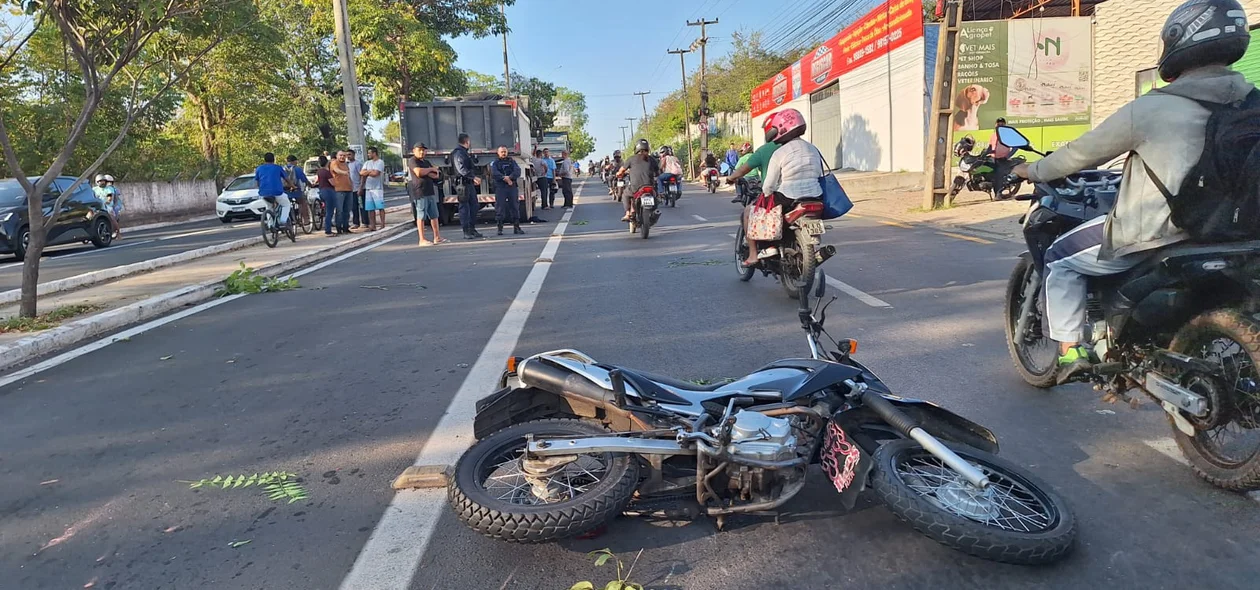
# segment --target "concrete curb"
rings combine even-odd
[[[204,257],[233,251],[262,243],[260,236],[255,236],[144,261],[90,272],[41,284],[37,288],[37,297],[80,288],[174,265]],[[21,297],[21,288],[0,292],[0,306],[20,301]]]
[[[129,232],[140,231],[165,228],[184,224],[214,220],[218,219],[216,215],[209,215],[207,216],[199,216],[177,221],[159,222],[152,223],[134,226],[127,226],[123,228]]]
[[[204,257],[229,252],[262,243],[260,237],[250,237],[140,262],[100,270],[40,284],[37,291],[37,297],[65,291],[77,289],[141,273],[159,269]],[[20,301],[21,297],[21,288],[0,292],[0,305],[5,305]],[[387,213],[408,210],[411,205],[401,205],[385,209]]]
[[[0,347],[0,371],[4,371],[102,334],[162,316],[181,308],[211,299],[224,281],[216,280],[185,287],[155,296],[148,299],[72,322]],[[390,238],[415,229],[409,224],[394,224],[386,231],[365,234],[291,259],[278,262],[256,269],[262,275],[273,277],[340,255],[343,251]]]

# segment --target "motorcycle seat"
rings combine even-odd
[[[699,385],[651,373],[613,365],[599,365],[607,370],[620,369],[626,382],[645,397],[661,403],[677,404],[687,402],[669,389],[699,393],[707,393],[715,391],[727,384],[717,383],[706,385]]]
[[[1159,289],[1178,281],[1193,278],[1194,272],[1177,272],[1172,269],[1197,261],[1205,262],[1218,258],[1227,258],[1239,255],[1252,254],[1260,256],[1260,239],[1251,241],[1205,244],[1181,244],[1159,250],[1129,271],[1112,276],[1099,279],[1100,286],[1116,288],[1120,294],[1130,301],[1140,301]],[[1201,273],[1216,272],[1203,269],[1199,267]]]

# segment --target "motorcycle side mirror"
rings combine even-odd
[[[1017,149],[1030,148],[1031,142],[1016,128],[1004,125],[997,128],[997,133],[999,141],[1004,145],[1011,148]]]

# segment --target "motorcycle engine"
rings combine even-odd
[[[731,433],[731,441],[726,451],[733,456],[741,456],[764,461],[783,461],[795,458],[797,441],[792,432],[792,423],[787,419],[775,418],[756,412],[745,411],[735,414],[735,420]]]

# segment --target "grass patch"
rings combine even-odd
[[[677,268],[689,266],[717,266],[726,264],[726,261],[713,259],[701,261],[694,261],[687,259],[678,259],[668,263],[668,268]]]
[[[63,321],[98,310],[102,306],[87,304],[76,304],[59,307],[47,313],[32,318],[20,317],[13,317],[0,321],[0,333],[13,332],[29,332],[45,330],[58,326]]]
[[[224,286],[216,290],[216,297],[223,297],[238,294],[256,294],[266,292],[275,292],[296,289],[300,287],[298,281],[294,278],[284,281],[274,278],[259,275],[255,269],[246,266],[244,262],[240,262],[240,268],[229,275],[224,282]]]

